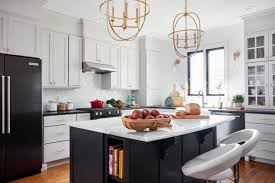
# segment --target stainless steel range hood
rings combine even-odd
[[[90,62],[82,62],[82,72],[92,72],[98,74],[102,74],[114,72],[117,72],[117,69],[114,67],[110,65],[96,63]]]

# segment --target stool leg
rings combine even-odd
[[[234,183],[238,183],[237,180],[237,175],[238,177],[237,173],[238,175],[237,170],[238,172],[237,168],[238,170],[237,165],[236,163],[233,168],[233,170],[234,176],[233,174],[234,178],[233,176]]]

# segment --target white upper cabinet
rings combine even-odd
[[[38,55],[38,48],[37,27],[36,23],[35,23],[31,21],[19,18],[9,17],[8,30],[8,51],[12,54],[27,56],[33,57],[37,57]]]
[[[68,85],[68,36],[67,34],[59,33],[54,33],[53,40],[54,53],[53,58],[54,63],[53,72],[53,78],[54,86],[57,87],[67,87]]]
[[[146,51],[146,88],[155,90],[159,90],[160,88],[160,83],[159,79],[160,77],[159,60],[159,52],[155,51]]]
[[[69,39],[69,87],[75,88],[76,87],[80,87],[80,76],[82,68],[82,45],[83,45],[81,37],[71,36],[70,34]]]
[[[270,60],[275,60],[275,30],[274,30],[270,32],[269,35],[269,56]]]
[[[268,33],[266,32],[260,32],[247,36],[246,39],[246,60],[249,62],[265,61],[266,60],[269,58],[268,55]]]
[[[8,17],[5,15],[0,13],[0,53],[6,53],[7,51],[7,25]]]
[[[84,59],[86,62],[90,62],[104,64],[110,65],[111,64],[110,59],[110,46],[107,44],[103,42],[95,40],[88,38],[84,38]]]
[[[133,48],[129,48],[128,51],[127,65],[128,69],[127,68],[128,72],[128,88],[133,89],[131,90],[139,89],[139,65],[138,58],[137,49]]]
[[[122,89],[127,89],[129,88],[128,83],[129,85],[128,80],[128,61],[127,48],[125,47],[121,47],[120,55],[121,53],[120,60],[120,82],[121,82],[120,84]]]
[[[40,34],[40,56],[42,60],[43,70],[43,75],[42,79],[43,87],[48,88],[67,88],[68,86],[68,48],[69,50],[68,43],[68,34],[58,33],[46,30],[42,30]]]
[[[246,95],[247,97],[245,101],[246,101],[246,107],[249,108],[265,108],[263,109],[269,108],[269,86],[270,88],[269,82],[269,78],[268,63],[264,62],[259,62],[257,63],[250,63],[246,65],[246,77],[247,75],[246,82]]]
[[[15,55],[25,56],[32,57],[38,57],[39,48],[38,27],[37,23],[34,21],[23,18],[20,18],[7,15],[0,12],[0,52]]]
[[[40,57],[42,60],[42,72],[43,76],[42,79],[42,83],[43,87],[51,87],[53,84],[52,72],[53,62],[52,64],[53,58],[52,59],[53,53],[53,40],[52,42],[53,37],[53,33],[49,31],[45,30],[42,30],[40,34]]]

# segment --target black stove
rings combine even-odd
[[[93,120],[103,118],[107,118],[120,116],[122,115],[122,111],[121,109],[109,108],[80,108],[76,110],[81,110],[89,112],[91,114],[91,118],[89,119]]]

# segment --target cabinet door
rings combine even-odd
[[[137,55],[137,50],[133,48],[129,48],[128,51],[128,55],[127,60],[128,66],[127,64],[128,70],[127,74],[128,76],[128,88],[131,89],[138,89],[139,87],[139,67]]]
[[[119,74],[120,74],[119,67],[119,47],[117,46],[112,46],[110,49],[110,61],[112,66],[116,68],[117,68],[117,72],[112,72],[111,75],[111,88],[119,88],[119,77],[120,79]]]
[[[66,34],[58,33],[54,33],[53,38],[54,51],[53,58],[54,62],[53,60],[54,67],[53,65],[53,79],[54,87],[62,87],[60,88],[68,87],[68,35]]]
[[[146,78],[147,85],[146,87],[150,89],[159,90],[160,88],[160,82],[159,77],[160,79],[159,59],[159,52],[151,51],[147,51],[146,54]]]
[[[261,32],[246,37],[246,59],[248,62],[263,61],[268,59],[268,34],[265,32]]]
[[[53,49],[53,33],[49,31],[45,30],[42,30],[40,33],[40,56],[42,60],[42,83],[43,87],[52,87],[53,81],[52,74],[53,65],[52,63],[53,59],[52,55]]]
[[[11,54],[20,55],[24,56],[37,57],[38,55],[38,38],[37,34],[38,32],[36,23],[28,20],[18,18],[10,17],[9,16],[8,27],[8,53]]]
[[[269,101],[268,95],[269,97],[268,86],[268,65],[267,63],[263,63],[259,62],[261,63],[253,63],[247,64],[246,69],[246,76],[247,74],[246,83],[246,95],[247,97],[246,102],[246,106],[249,108],[268,108],[269,106],[268,99]]]
[[[110,58],[111,60],[110,55],[110,46],[106,44],[103,44],[102,47],[102,51],[101,51],[102,53],[101,58],[102,64],[110,65],[111,63]]]
[[[91,39],[85,38],[84,39],[84,45],[83,43],[84,47],[84,60],[87,61],[92,62],[96,62],[97,58],[96,49],[97,51],[97,45],[95,41]]]
[[[70,36],[69,39],[69,87],[80,87],[80,75],[82,67],[82,38],[74,36]]]
[[[120,54],[121,52],[120,67],[120,74],[121,76],[120,75],[121,88],[124,89],[128,89],[128,63],[127,48],[123,47],[121,47],[121,51]]]
[[[0,13],[0,53],[6,53],[7,51],[7,16],[5,15]]]
[[[275,61],[273,61],[269,63],[269,93],[270,99],[269,97],[270,104],[270,108],[271,108],[275,109]]]
[[[270,32],[269,37],[269,56],[270,60],[274,60],[275,58],[275,30],[274,30]]]

